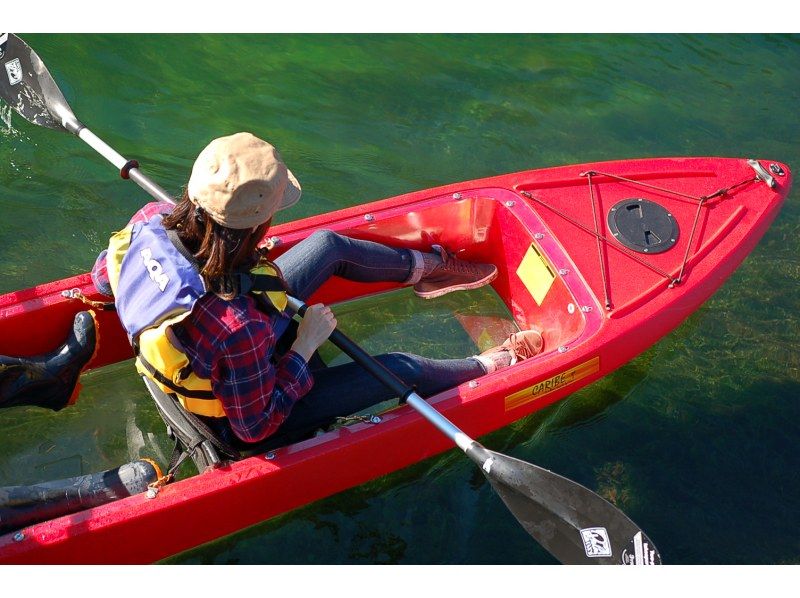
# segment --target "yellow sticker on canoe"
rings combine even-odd
[[[541,306],[555,279],[555,274],[544,258],[535,246],[531,244],[519,266],[516,273],[531,294],[538,305]]]
[[[505,397],[505,410],[508,411],[539,399],[551,393],[586,377],[599,372],[600,368],[599,365],[600,361],[599,356],[552,377],[546,380],[541,381],[532,386]]]

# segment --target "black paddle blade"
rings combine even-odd
[[[661,564],[660,554],[646,534],[623,513],[600,496],[573,481],[531,464],[505,455],[484,449],[490,456],[482,467],[482,471],[515,517],[528,532],[559,561],[565,564],[599,564],[654,565]]]
[[[0,98],[24,118],[34,124],[61,131],[74,132],[81,126],[49,72],[36,53],[23,41],[12,33],[1,33],[0,38],[0,63],[4,66],[0,72]]]

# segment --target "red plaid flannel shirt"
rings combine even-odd
[[[308,365],[299,354],[289,351],[274,363],[271,359],[277,339],[273,331],[280,315],[276,314],[267,315],[259,310],[250,296],[244,296],[228,301],[210,293],[197,301],[190,315],[179,325],[174,328],[195,373],[202,378],[211,379],[213,393],[222,403],[232,429],[239,438],[246,442],[257,442],[273,434],[289,414],[293,405],[311,389],[313,381]],[[110,295],[104,250],[98,257],[92,272],[93,281],[100,292]],[[172,207],[167,204],[153,202],[148,204],[135,214],[129,224],[148,220],[156,214],[168,212]]]

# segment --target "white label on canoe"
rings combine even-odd
[[[15,59],[6,63],[5,66],[8,75],[9,81],[11,85],[15,85],[21,82],[23,78],[23,73],[21,64],[18,58]]]
[[[608,557],[612,556],[612,552],[610,540],[606,529],[602,527],[580,529],[581,536],[587,557]]]

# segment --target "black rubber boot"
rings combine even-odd
[[[43,407],[57,411],[73,403],[77,399],[79,375],[95,353],[97,335],[96,324],[92,313],[84,311],[76,314],[71,333],[62,345],[50,353],[27,358],[0,356],[0,408],[27,405]]]

